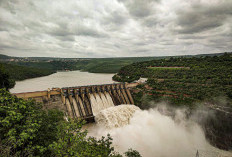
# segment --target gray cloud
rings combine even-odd
[[[189,8],[185,9],[178,12],[178,17],[177,24],[182,27],[178,30],[181,33],[191,34],[192,33],[196,33],[215,28],[221,26],[226,22],[227,18],[231,18],[232,12],[232,2],[227,1],[223,2],[223,1],[220,3],[203,5],[205,4],[195,4],[195,2],[191,8]]]
[[[136,18],[141,18],[146,17],[154,13],[155,9],[154,11],[154,6],[156,2],[159,2],[159,0],[121,0],[121,2],[123,2],[128,9],[129,13],[133,16],[138,17]]]
[[[42,0],[38,1],[34,0],[0,0],[0,53],[3,54],[17,56],[37,56],[70,57],[105,57],[128,56],[152,56],[175,55],[206,53],[211,53],[227,51],[231,51],[232,31],[232,1],[226,0],[216,0],[212,1],[204,0],[177,0],[173,1],[167,0],[105,0],[98,1],[88,0],[68,0],[70,1],[56,0],[50,1]]]

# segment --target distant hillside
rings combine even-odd
[[[192,55],[180,56],[175,56],[147,57],[126,57],[104,58],[63,58],[41,57],[12,57],[4,55],[0,55],[0,60],[9,64],[13,64],[23,66],[36,68],[41,69],[46,69],[54,71],[61,70],[80,70],[95,73],[114,73],[118,72],[121,67],[134,63],[139,62],[155,60],[159,59],[163,59],[176,58],[180,57],[189,58],[193,57]],[[194,55],[194,57],[209,56],[219,56],[223,54],[224,53],[218,53],[214,54],[206,54]],[[11,60],[14,59],[13,61]]]
[[[0,59],[11,59],[12,57],[6,55],[0,54]]]
[[[104,58],[68,58],[52,57],[19,57],[9,56],[1,54],[0,55],[0,59],[6,59],[21,58],[25,58],[33,60],[40,60],[44,61],[53,60],[76,60],[74,59],[83,60],[94,60],[92,59],[101,60],[107,60],[111,59],[115,60],[113,59],[119,60],[123,59],[124,60],[142,60],[146,59],[145,60],[149,58],[155,58],[159,59],[172,57],[191,57],[196,56],[194,57],[203,56],[220,56],[224,54],[225,53],[231,54],[232,52],[222,52],[224,53],[219,53],[205,54],[189,55],[172,56],[155,56],[139,57],[120,57]]]
[[[46,69],[41,69],[29,67],[15,65],[3,63],[0,63],[0,65],[4,67],[5,71],[9,74],[10,78],[11,79],[15,80],[15,81],[27,79],[32,78],[44,76],[49,75],[55,72],[55,71],[50,70]]]
[[[224,53],[220,53],[208,54],[204,54],[194,55],[197,56],[221,56],[225,54],[226,53],[232,55],[232,52],[222,52]]]
[[[228,98],[232,101],[232,57],[231,53],[224,53],[226,54],[215,56],[195,57],[189,58],[185,58],[181,57],[177,58],[163,59],[141,62],[135,63],[122,67],[119,71],[113,78],[115,81],[124,82],[132,82],[141,78],[148,78],[147,85],[153,88],[153,90],[149,91],[152,98],[156,100],[167,99],[174,104],[193,104],[193,102],[201,101],[219,96],[224,96]]]

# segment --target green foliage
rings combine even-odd
[[[112,143],[112,138],[108,135],[106,139],[103,137],[99,140],[93,137],[87,137],[87,131],[85,130],[81,130],[83,123],[75,121],[69,119],[69,122],[63,123],[59,126],[59,128],[58,141],[57,141],[50,145],[50,149],[57,155],[55,156],[73,156],[78,157],[76,156],[84,157],[82,156],[90,157],[94,157],[99,156],[106,157],[110,156],[114,149],[111,145]]]
[[[184,70],[182,69],[187,70],[190,68],[186,67],[148,67],[149,69],[156,70]]]
[[[69,122],[65,122],[63,123],[58,127],[59,131],[58,136],[58,140],[54,142],[49,147],[55,156],[61,157],[63,156],[84,157],[98,157],[96,156],[103,157],[121,157],[123,156],[114,151],[114,147],[112,145],[112,139],[109,134],[105,138],[104,136],[99,139],[97,139],[94,137],[87,137],[87,131],[82,129],[83,121],[77,121],[70,119],[69,118]],[[138,151],[130,149],[128,151],[124,153],[127,157],[141,157]]]
[[[138,151],[131,149],[128,150],[128,151],[124,153],[127,157],[142,157]]]
[[[120,82],[126,82],[130,83],[134,81],[139,79],[141,77],[137,75],[136,75],[121,77],[119,75],[115,74],[112,78],[114,80]]]
[[[3,66],[5,70],[9,75],[10,79],[15,80],[23,80],[25,79],[39,77],[49,75],[55,72],[55,71],[47,69],[41,69],[29,67],[23,66],[14,65],[10,64],[4,64],[6,63],[2,64],[2,68]]]
[[[158,101],[165,100],[172,104],[179,105],[185,105],[192,106],[194,102],[206,100],[218,96],[225,96],[232,100],[232,59],[231,54],[226,54],[219,56],[208,57],[210,56],[195,58],[197,57],[187,58],[182,57],[176,58],[164,59],[142,62],[132,64],[121,68],[119,72],[112,78],[115,80],[121,82],[131,82],[138,79],[142,77],[148,78],[147,82],[148,88],[144,87],[143,94],[147,94],[152,96],[154,101]],[[134,94],[136,102],[139,94]],[[142,99],[140,99],[140,104],[142,104]],[[140,97],[143,98],[143,97],[140,93]],[[128,81],[128,78],[133,78],[131,79]]]
[[[46,60],[40,60],[36,62],[29,61],[25,62],[21,61],[17,62],[8,62],[8,63],[22,66],[31,67],[38,69],[45,69],[54,71],[61,70],[80,70],[95,73],[115,73],[122,67],[131,64],[135,62],[152,60],[154,58],[150,57],[129,57],[127,58],[97,58],[77,59],[59,59],[55,58],[55,59],[50,58]]]
[[[37,104],[32,100],[25,101],[25,100],[17,98],[5,90],[0,88],[0,132],[2,152],[0,153],[6,156],[29,156],[49,154],[48,145],[52,143],[57,137],[58,130],[56,127],[59,122],[63,120],[63,114],[59,111],[55,110],[51,110],[46,113],[46,112],[42,110],[42,106],[39,104]]]
[[[10,79],[9,75],[6,71],[6,69],[2,66],[4,65],[0,64],[0,88],[6,88],[7,90],[14,87],[15,83],[15,81],[14,80]]]

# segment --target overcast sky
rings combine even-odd
[[[153,56],[182,55],[208,53],[215,53],[219,52],[232,51],[232,0],[0,0],[0,54],[4,54],[14,56],[41,56],[64,57],[115,57],[138,56]]]

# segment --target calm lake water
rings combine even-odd
[[[106,74],[92,73],[77,71],[70,71],[68,72],[58,72],[51,75],[37,78],[29,79],[21,81],[16,81],[16,84],[14,88],[10,90],[11,93],[15,93],[28,92],[46,90],[49,88],[56,87],[62,88],[63,87],[69,87],[78,86],[89,85],[102,84],[106,84],[113,83],[112,78],[113,74]]]

